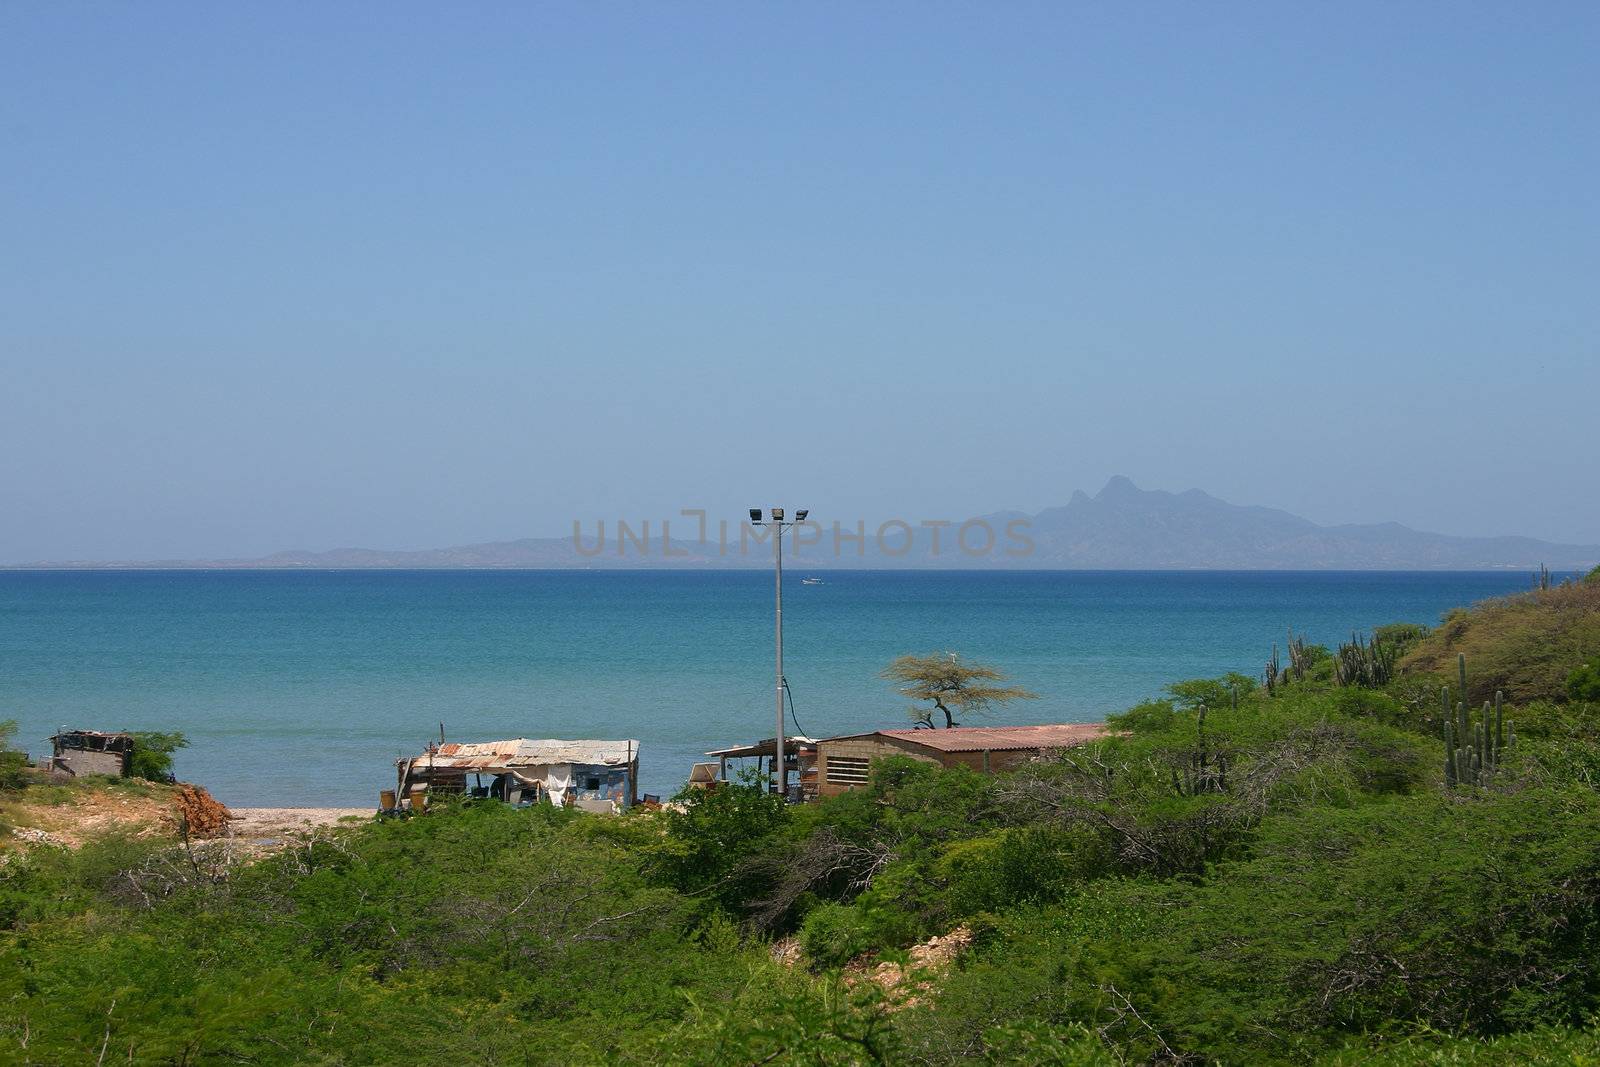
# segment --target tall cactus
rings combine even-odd
[[[1453,788],[1458,784],[1460,777],[1457,760],[1457,748],[1454,731],[1453,724],[1448,714],[1448,698],[1446,694],[1446,715],[1443,721],[1443,728],[1445,748],[1445,779],[1447,787]]]
[[[1442,730],[1445,749],[1444,775],[1447,787],[1453,788],[1459,785],[1485,785],[1497,770],[1508,741],[1508,724],[1504,721],[1503,693],[1497,690],[1493,702],[1485,701],[1479,718],[1475,723],[1467,710],[1466,699],[1467,686],[1465,658],[1463,653],[1458,658],[1458,681],[1461,699],[1455,701],[1453,710],[1449,686],[1441,687]],[[1515,742],[1514,728],[1509,730],[1509,743]]]
[[[1289,671],[1297,682],[1304,681],[1308,669],[1310,665],[1310,660],[1304,636],[1294,634],[1292,628],[1288,634],[1288,651],[1290,658],[1290,666]]]
[[[1376,633],[1369,643],[1356,633],[1352,633],[1350,642],[1341,644],[1334,660],[1335,682],[1341,686],[1358,686],[1368,688],[1383,688],[1394,678],[1398,654],[1397,648],[1384,642]]]

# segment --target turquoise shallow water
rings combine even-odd
[[[511,737],[637,737],[644,790],[671,793],[704,749],[772,735],[772,577],[764,572],[515,572],[11,572],[0,574],[0,717],[20,721],[19,743],[37,753],[57,726],[182,730],[193,744],[179,754],[179,773],[235,805],[366,805],[392,780],[392,759],[418,750],[444,724],[451,740]],[[1324,644],[1391,620],[1432,623],[1450,607],[1530,587],[1522,573],[1040,572],[829,572],[820,586],[785,583],[786,666],[801,726],[815,736],[906,724],[905,704],[876,674],[895,654],[946,649],[998,664],[1043,697],[1001,713],[1011,722],[1089,721],[1155,693],[1172,680],[1238,670],[1254,674],[1290,626]]]

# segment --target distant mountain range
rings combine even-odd
[[[1032,514],[1004,512],[935,527],[917,523],[887,524],[856,540],[854,523],[836,533],[831,523],[808,531],[815,543],[785,543],[785,556],[798,568],[1216,569],[1225,570],[1414,570],[1534,569],[1542,564],[1558,571],[1584,569],[1600,564],[1600,545],[1557,544],[1524,537],[1460,537],[1417,531],[1395,523],[1323,526],[1277,509],[1229,504],[1195,488],[1181,493],[1143,490],[1119,475],[1092,497],[1078,490],[1066,505]],[[663,546],[661,523],[630,523],[626,537],[613,523],[584,525],[580,544],[572,538],[534,538],[422,551],[339,549],[324,552],[290,551],[249,560],[181,560],[128,563],[45,562],[31,566],[83,569],[569,569],[770,567],[770,542],[755,542],[737,518],[729,517],[724,536],[713,518],[706,543],[676,537]],[[691,525],[680,518],[672,520],[678,530]]]

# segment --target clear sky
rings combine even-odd
[[[1600,541],[1600,5],[1582,4],[404,4],[68,4],[0,4],[0,561],[253,555],[286,548],[419,547],[570,532],[573,519],[672,516],[680,507],[811,506],[820,518],[936,518],[1057,504],[1119,472],[1142,484],[1288,508],[1319,521],[1397,521],[1446,532]]]

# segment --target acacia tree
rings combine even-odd
[[[957,726],[956,713],[964,715],[985,712],[991,705],[1004,704],[1017,699],[1036,699],[1038,695],[1020,686],[1004,684],[1008,677],[994,667],[973,663],[962,663],[954,652],[924,655],[906,655],[896,658],[882,673],[882,677],[899,684],[899,691],[913,700],[927,702],[928,706],[912,706],[911,713],[917,728],[936,729],[935,714],[942,714],[945,728]]]

